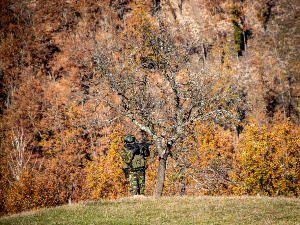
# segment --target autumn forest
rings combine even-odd
[[[0,163],[0,216],[30,209],[34,209],[96,199],[114,199],[128,196],[128,180],[124,177],[120,152],[126,134],[133,134],[139,140],[145,136],[152,144],[146,174],[146,196],[212,195],[227,196],[237,195],[292,196],[300,197],[300,6],[299,0],[52,0],[1,0],[0,5]]]

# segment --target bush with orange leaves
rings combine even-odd
[[[300,196],[300,159],[299,132],[289,121],[277,126],[271,131],[265,127],[259,128],[254,125],[247,126],[244,135],[239,155],[240,161],[240,174],[236,174],[235,180],[239,183],[235,189],[235,194],[257,194],[271,196],[285,195],[288,196]]]
[[[2,197],[3,209],[2,214],[9,214],[31,209],[37,209],[45,207],[53,207],[59,205],[65,204],[72,201],[75,202],[88,199],[90,195],[89,189],[87,187],[85,173],[79,169],[57,159],[51,165],[47,165],[47,169],[43,171],[25,171],[20,174],[19,179],[10,184],[7,182],[2,182],[1,193]]]
[[[190,127],[190,134],[182,138],[176,145],[177,151],[168,159],[165,178],[164,190],[163,195],[167,196],[186,195],[228,195],[232,194],[233,181],[232,176],[236,171],[237,163],[234,145],[234,136],[230,129],[225,129],[212,123],[207,124],[197,123],[192,127]],[[146,193],[151,194],[154,189],[155,183],[155,177],[158,166],[158,160],[155,156],[155,150],[151,152],[151,157],[148,159],[149,167],[146,172]]]
[[[7,186],[8,189],[5,197],[6,203],[5,211],[9,214],[31,209],[36,208],[41,208],[51,206],[55,206],[62,203],[62,200],[58,191],[59,189],[57,188],[58,184],[52,179],[49,179],[49,177],[37,176],[37,174],[33,174],[23,173],[19,180],[15,182],[11,187]]]
[[[178,166],[177,171],[177,175],[181,180],[182,185],[181,188],[187,188],[186,193],[192,195],[228,195],[232,193],[232,180],[230,176],[230,173],[234,172],[235,162],[234,136],[230,129],[225,129],[212,123],[208,123],[204,124],[200,123],[196,123],[190,130],[190,135],[187,136],[178,147],[180,149],[179,153],[176,157]]]
[[[92,198],[97,199],[113,199],[121,197],[128,196],[128,183],[125,178],[124,173],[122,169],[123,165],[122,160],[120,154],[121,149],[123,145],[124,130],[123,130],[122,126],[118,125],[115,130],[110,136],[112,142],[110,148],[105,155],[100,158],[98,158],[94,161],[88,162],[86,167],[87,175],[87,180],[91,189],[92,193]]]

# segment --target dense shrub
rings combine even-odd
[[[122,126],[117,126],[114,132],[110,136],[112,143],[109,150],[107,151],[105,155],[100,158],[98,158],[94,161],[88,162],[86,167],[87,175],[87,180],[92,192],[92,198],[97,199],[114,199],[119,197],[123,197],[128,195],[128,183],[125,178],[124,173],[122,169],[123,163],[120,154],[123,143],[124,132]]]
[[[52,207],[70,202],[77,202],[86,199],[91,195],[87,188],[85,175],[82,170],[66,163],[61,161],[55,160],[52,165],[47,165],[48,169],[41,171],[34,171],[24,172],[20,175],[19,179],[12,182],[2,182],[1,192],[0,193],[3,213],[14,213],[26,210],[43,208],[44,207]]]
[[[259,128],[253,125],[247,127],[240,153],[240,161],[241,173],[239,179],[240,183],[238,188],[236,189],[238,193],[256,194],[272,196],[282,195],[293,196],[299,196],[300,192],[300,156],[299,135],[299,131],[293,128],[290,122],[288,122],[276,127],[273,131],[268,131],[267,128]]]

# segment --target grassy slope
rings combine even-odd
[[[142,199],[130,198],[112,201],[104,201],[76,204],[68,205],[50,209],[44,209],[33,212],[28,212],[0,219],[0,224],[300,224],[300,198],[279,198],[257,197],[164,197],[162,198],[144,198]]]

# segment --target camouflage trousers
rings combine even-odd
[[[143,195],[145,191],[145,170],[143,169],[140,170],[132,171],[129,172],[129,189],[130,195],[139,195],[137,194]]]

